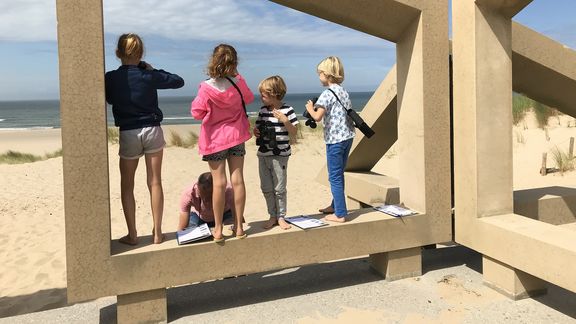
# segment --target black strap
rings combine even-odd
[[[246,116],[247,118],[248,116],[245,103],[241,91],[237,85],[233,82],[231,78],[227,77],[225,78],[235,87],[238,92],[241,98],[242,103]]]
[[[347,109],[346,107],[340,100],[338,96],[336,94],[332,89],[328,88],[329,92],[330,90],[336,98],[337,100],[346,111],[349,111],[348,107]]]

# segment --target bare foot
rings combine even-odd
[[[245,233],[243,227],[239,227],[241,228],[235,230],[234,232],[236,237],[239,238],[243,238],[245,237]]]
[[[334,210],[332,206],[329,206],[321,209],[319,209],[319,213],[320,212],[324,214],[333,214],[334,212]]]
[[[215,242],[220,242],[224,239],[222,231],[222,229],[218,230],[215,227],[212,232],[213,237]]]
[[[334,215],[328,215],[323,218],[323,219],[327,221],[335,222],[340,223],[344,223],[346,221],[345,218],[346,217],[338,217]]]
[[[230,229],[231,233],[230,235],[236,236],[238,238],[242,237],[242,238],[246,237],[244,231],[243,227],[240,228],[240,231],[238,231],[237,232],[235,224]],[[224,235],[227,236],[229,235]],[[226,234],[228,234],[227,232]]]
[[[138,244],[138,238],[132,238],[128,235],[121,237],[118,241],[121,243],[133,246]]]
[[[281,229],[286,230],[291,228],[291,225],[285,221],[284,217],[280,217],[279,219],[278,217],[278,223]]]
[[[163,242],[165,238],[165,236],[166,235],[162,234],[159,236],[154,236],[154,244],[159,244]]]
[[[263,226],[264,229],[269,229],[278,224],[277,220],[278,219],[274,217],[270,217],[269,219]]]

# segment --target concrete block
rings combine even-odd
[[[144,323],[167,323],[167,317],[166,289],[158,289],[134,293],[117,296],[117,319],[119,324]]]
[[[422,266],[421,247],[412,248],[375,254],[371,254],[370,257],[371,268],[384,277],[388,281],[393,281],[411,277],[421,276],[422,272]]]
[[[487,256],[483,256],[483,268],[484,284],[507,296],[512,299],[517,300],[544,294],[547,292],[546,282],[538,278],[491,258]]]

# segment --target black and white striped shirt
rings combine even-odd
[[[280,156],[290,156],[291,154],[290,139],[288,131],[282,122],[275,118],[271,110],[269,110],[267,106],[263,106],[260,110],[254,126],[259,127],[262,123],[271,122],[272,127],[274,127],[276,134],[277,147],[280,151]],[[257,154],[259,156],[270,156],[274,155],[272,147],[270,147],[270,140],[261,133],[260,132],[260,137],[263,141],[264,145],[259,147]],[[298,124],[298,120],[293,108],[283,104],[278,110],[285,115],[286,115],[291,124],[296,125]]]

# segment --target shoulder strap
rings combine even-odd
[[[242,103],[246,116],[247,118],[248,116],[245,103],[241,91],[237,85],[233,82],[231,78],[227,77],[226,78],[234,87],[238,92],[241,98]]]
[[[349,111],[349,109],[341,102],[339,98],[336,94],[332,89],[328,88],[329,91],[333,93],[333,94],[336,98],[337,100],[346,111]]]

